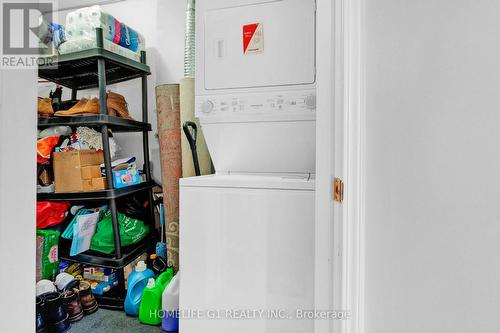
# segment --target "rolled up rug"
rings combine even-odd
[[[181,136],[179,84],[165,84],[156,87],[156,97],[159,141],[160,147],[160,158],[162,178],[162,182],[166,235],[168,265],[174,267],[177,271],[179,267],[179,180],[182,176]]]

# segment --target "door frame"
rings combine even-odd
[[[317,77],[316,180],[315,253],[315,310],[347,310],[351,318],[347,320],[315,320],[315,333],[337,332],[356,333],[364,333],[364,210],[365,176],[365,78],[364,35],[364,0],[317,0]],[[344,199],[342,203],[333,202],[333,181],[336,176],[344,181]]]

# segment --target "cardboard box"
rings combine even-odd
[[[62,152],[57,152],[53,153],[54,184],[56,193],[89,191],[93,191],[91,178],[89,184],[89,179],[82,179],[82,167],[91,166],[98,166],[104,162],[103,151],[87,150],[74,150],[76,151]]]
[[[81,169],[81,179],[87,179],[98,178],[102,177],[100,165],[92,165],[90,166],[82,166]]]
[[[92,179],[83,179],[81,180],[82,186],[82,191],[86,192],[93,191],[92,183]]]
[[[107,189],[107,182],[105,177],[99,177],[97,178],[87,179],[83,179],[81,180],[83,189],[84,192],[95,191],[101,191]]]
[[[94,191],[103,190],[107,189],[107,182],[105,177],[99,177],[97,178],[92,178],[91,182],[92,190]]]

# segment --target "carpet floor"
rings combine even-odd
[[[123,311],[115,311],[100,309],[93,314],[86,316],[78,322],[72,324],[68,333],[87,333],[91,332],[108,333],[135,333],[139,332],[150,333],[162,333],[161,326],[151,326],[140,324],[138,318],[126,316]]]

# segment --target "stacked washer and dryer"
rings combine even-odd
[[[196,109],[216,171],[215,175],[180,179],[180,268],[182,275],[180,298],[181,319],[180,330],[191,333],[211,332],[218,333],[256,333],[313,332],[314,321],[296,318],[296,311],[314,309],[314,236],[316,79],[315,56],[316,0],[198,0],[196,11]]]

